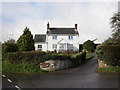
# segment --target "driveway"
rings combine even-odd
[[[118,74],[112,74],[98,73],[96,70],[96,69],[98,66],[98,62],[95,56],[93,59],[89,60],[85,63],[77,67],[71,69],[58,71],[54,72],[38,74],[22,74],[6,73],[2,73],[7,76],[5,77],[3,77],[3,88],[11,88],[15,87],[15,85],[19,86],[21,88],[118,88]],[[13,83],[8,82],[7,79],[8,77],[12,82]]]

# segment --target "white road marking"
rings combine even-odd
[[[13,82],[9,79],[6,79],[11,83]]]
[[[7,76],[3,75],[1,76],[5,77]]]
[[[21,88],[16,85],[15,84],[15,88],[18,88],[16,89],[21,90]],[[7,79],[11,84],[12,82],[12,80],[8,79]],[[7,77],[4,75],[2,75],[2,77]]]
[[[19,90],[22,90],[16,85],[15,87]]]

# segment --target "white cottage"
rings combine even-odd
[[[56,28],[50,27],[49,21],[47,25],[47,30],[46,34],[36,34],[34,39],[35,41],[35,50],[40,50],[45,51],[49,50],[47,51],[55,51],[53,50],[59,51],[63,51],[67,50],[78,51],[79,49],[79,34],[77,29],[77,25],[76,23],[74,28]]]

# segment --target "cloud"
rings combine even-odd
[[[98,38],[98,40],[102,42],[103,41],[108,38],[111,34],[110,23],[109,25],[110,19],[110,18],[116,11],[117,13],[117,2],[93,2],[88,2],[70,3],[63,2],[59,3],[55,2],[54,3],[46,2],[39,2],[35,3],[23,2],[19,3],[11,2],[3,2],[2,5],[2,11],[3,9],[2,16],[3,14],[2,19],[3,19],[2,24],[2,30],[3,40],[1,41],[4,41],[10,38],[13,38],[17,40],[22,33],[25,27],[28,26],[33,34],[33,35],[43,33],[47,32],[46,31],[46,25],[49,20],[51,26],[54,27],[74,27],[74,24],[77,23],[79,27],[78,27],[80,35],[80,43],[82,43],[87,40],[89,39],[94,40],[92,39]]]
[[[2,0],[2,2],[118,2],[120,0]]]

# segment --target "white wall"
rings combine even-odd
[[[74,50],[78,50],[79,48],[79,36],[77,35],[72,37],[74,38],[70,40],[68,38],[69,35],[67,36],[68,35],[64,36],[66,35],[61,35],[57,36],[57,39],[53,39],[53,36],[52,38],[53,35],[48,36],[46,37],[48,42],[48,50],[53,51],[53,49],[52,44],[56,44],[62,39],[66,41],[67,43],[72,44],[73,44]]]
[[[47,51],[47,43],[35,43],[35,50],[38,50],[38,45],[42,45],[42,51]]]

